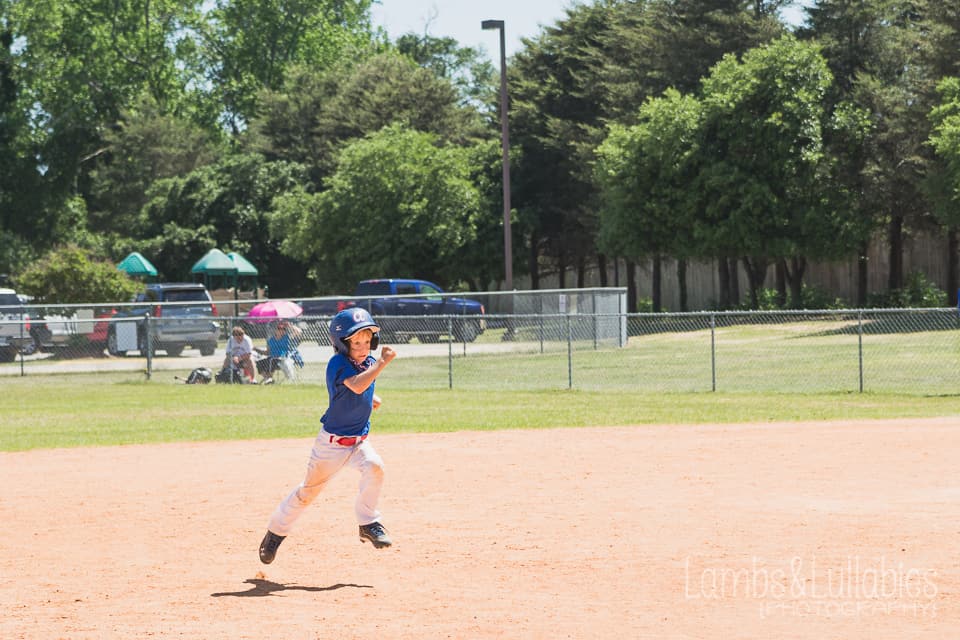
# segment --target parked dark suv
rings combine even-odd
[[[146,290],[135,297],[134,302],[143,304],[120,310],[111,322],[107,337],[107,350],[112,355],[121,356],[127,354],[118,338],[118,332],[126,331],[125,322],[136,322],[136,343],[141,355],[146,355],[148,328],[152,339],[154,350],[164,350],[170,356],[179,356],[186,347],[196,348],[205,356],[212,355],[216,350],[220,332],[219,322],[215,318],[217,313],[210,294],[202,284],[184,283],[160,283],[147,285]],[[145,319],[146,314],[150,317],[149,328]]]

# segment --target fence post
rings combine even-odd
[[[863,394],[864,388],[864,372],[863,367],[864,363],[863,358],[863,311],[862,309],[858,311],[858,347],[859,369],[859,392]]]
[[[147,381],[151,379],[152,369],[153,347],[153,341],[152,337],[153,331],[150,312],[145,314],[145,344],[147,364],[145,373]]]
[[[25,377],[24,356],[24,339],[23,331],[24,333],[25,314],[22,310],[20,316],[20,322],[19,329],[20,335],[18,351],[20,363],[20,373],[21,377]]]
[[[597,301],[596,292],[595,290],[591,292],[592,300],[593,324],[593,334],[594,350],[596,351],[599,347],[599,326],[600,320],[597,307]]]
[[[568,389],[572,389],[572,338],[570,317],[569,313],[565,316],[567,333],[568,355]]]
[[[448,316],[448,385],[449,389],[453,390],[453,358],[452,353],[453,337],[452,316]]]
[[[716,317],[715,313],[711,313],[710,319],[711,337],[711,367],[712,387],[712,391],[716,392],[716,360],[715,339]]]
[[[621,294],[617,296],[618,302],[618,346],[622,348],[627,346],[629,340],[628,336],[629,330],[629,319],[624,302],[625,302],[625,294]]]
[[[540,353],[544,354],[544,333],[545,329],[544,322],[544,295],[538,295],[539,309],[540,312],[538,316],[539,330]]]

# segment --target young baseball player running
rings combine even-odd
[[[339,312],[330,323],[330,337],[336,353],[328,363],[326,374],[329,402],[327,410],[321,418],[322,427],[312,449],[304,480],[274,510],[259,549],[260,560],[266,565],[272,562],[281,543],[290,533],[296,520],[316,497],[331,478],[347,464],[360,471],[361,477],[359,494],[354,504],[361,542],[370,541],[376,549],[391,546],[392,542],[380,520],[378,505],[384,475],[383,462],[368,440],[371,411],[380,405],[380,399],[374,392],[375,380],[396,354],[389,346],[383,346],[379,361],[370,354],[379,344],[379,328],[367,310],[356,307]]]

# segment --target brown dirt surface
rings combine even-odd
[[[388,468],[382,508],[395,545],[378,551],[358,541],[352,506],[358,475],[347,468],[307,511],[270,566],[261,565],[256,550],[275,504],[302,478],[312,440],[306,439],[43,450],[0,454],[0,573],[0,638],[272,638],[455,638],[960,638],[960,478],[960,418],[883,421],[695,426],[680,425],[372,436]]]

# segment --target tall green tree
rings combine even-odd
[[[109,129],[132,98],[145,93],[172,110],[182,103],[187,80],[177,58],[179,44],[186,38],[182,28],[200,0],[9,0],[0,7],[4,24],[17,45],[6,50],[15,71],[16,97],[8,112],[17,112],[11,122],[26,123],[19,131],[16,145],[8,150],[24,160],[17,171],[19,180],[9,183],[17,204],[12,212],[21,221],[9,228],[37,254],[67,239],[73,239],[86,232],[86,198],[89,194],[89,172],[95,168],[104,151],[103,132]],[[28,210],[16,212],[18,206],[26,206]]]
[[[831,121],[823,103],[832,79],[827,64],[815,46],[788,36],[748,52],[739,63],[733,56],[726,56],[712,71],[703,86],[704,115],[696,189],[702,198],[702,218],[694,229],[699,242],[716,256],[743,256],[748,266],[752,307],[757,307],[757,296],[770,262],[783,257],[789,264],[788,276],[794,304],[799,304],[803,277],[808,257],[826,258],[844,255],[860,239],[862,230],[837,209],[831,181],[831,159],[824,149],[824,130]]]
[[[860,156],[863,166],[858,176],[851,175],[850,189],[861,192],[861,200],[854,203],[853,213],[869,223],[886,228],[886,243],[889,248],[887,289],[901,289],[904,283],[903,263],[904,239],[913,231],[931,228],[930,208],[922,190],[931,159],[930,150],[924,145],[930,133],[926,115],[935,99],[934,82],[928,60],[929,14],[932,3],[925,0],[902,2],[895,0],[818,0],[808,10],[807,26],[800,34],[823,42],[825,56],[837,77],[837,99],[848,100],[869,113],[873,127],[864,141],[865,149]],[[865,301],[866,292],[865,245],[861,251],[860,300]]]
[[[348,143],[397,121],[415,130],[437,134],[442,141],[465,144],[484,135],[481,119],[474,108],[461,104],[460,96],[452,83],[395,52],[388,52],[358,61],[344,60],[325,72],[301,66],[293,70],[280,91],[264,93],[262,115],[251,126],[250,146],[270,158],[301,163],[308,167],[316,189],[320,189],[325,178],[331,174],[336,164],[339,150]]]
[[[137,226],[141,231],[139,245],[166,279],[190,279],[190,267],[211,248],[240,252],[261,271],[261,282],[268,284],[273,291],[284,292],[299,282],[305,266],[291,263],[280,254],[280,243],[270,235],[269,225],[274,199],[303,187],[307,180],[302,167],[291,163],[269,162],[257,154],[231,154],[184,175],[159,180],[150,187],[148,202],[141,211]]]
[[[259,93],[264,90],[279,91],[283,85],[291,67],[299,65],[319,69],[330,69],[339,59],[361,57],[375,45],[376,35],[370,23],[370,7],[373,0],[215,0],[213,7],[199,24],[202,41],[203,70],[222,108],[222,121],[233,132],[240,133],[257,113]]]
[[[956,254],[957,250],[956,229],[960,228],[960,78],[948,77],[941,81],[939,88],[941,102],[933,108],[930,114],[932,126],[929,142],[933,148],[939,161],[928,176],[927,190],[931,195],[934,213],[938,219],[950,232],[951,247],[947,288],[951,304],[956,304],[957,290]]]
[[[693,160],[697,157],[703,107],[695,97],[681,95],[676,89],[668,89],[662,97],[650,99],[640,110],[636,124],[630,126],[614,125],[598,151],[597,176],[601,189],[600,231],[598,241],[602,250],[612,255],[642,257],[666,255],[684,259],[697,255],[692,231],[696,215],[697,203],[689,187],[692,178]],[[653,311],[659,311],[663,308],[658,288],[654,286]],[[681,310],[686,311],[685,283],[681,280]],[[629,308],[636,308],[634,300]]]
[[[931,101],[932,107],[931,124],[935,126],[942,125],[942,109],[945,99],[949,104],[951,91],[948,86],[941,84],[960,75],[960,8],[954,3],[930,3],[928,9],[925,31],[929,35],[924,41],[924,59],[930,70],[930,79],[938,83],[936,98]],[[927,172],[926,191],[930,196],[934,216],[945,230],[947,238],[947,270],[946,287],[949,303],[953,306],[957,305],[960,285],[960,221],[955,214],[956,208],[955,196],[951,191],[953,169],[947,156],[938,151]],[[942,132],[931,133],[931,139],[942,136]]]
[[[568,9],[567,17],[529,42],[513,61],[510,93],[512,98],[511,136],[523,152],[516,171],[515,203],[529,254],[528,266],[535,287],[539,281],[537,271],[543,264],[554,266],[561,274],[571,265],[581,266],[595,251],[597,193],[592,174],[593,152],[605,136],[606,124],[614,120],[629,125],[635,121],[641,104],[672,86],[688,93],[697,89],[701,77],[726,52],[742,52],[783,32],[783,27],[775,16],[782,2],[707,2],[703,0],[653,0],[646,2],[605,0]],[[654,274],[659,274],[658,256],[654,256]],[[659,289],[659,275],[655,276],[654,290]],[[602,265],[605,257],[601,252],[596,263]]]
[[[514,187],[512,203],[518,210],[518,225],[527,253],[527,267],[534,289],[539,286],[541,269],[556,270],[563,288],[567,269],[576,268],[578,285],[582,286],[586,265],[595,254],[596,214],[596,190],[592,177],[591,165],[595,148],[603,139],[604,93],[596,75],[597,48],[601,47],[602,35],[608,28],[612,9],[605,1],[592,5],[578,5],[567,9],[567,16],[555,26],[546,28],[540,36],[526,42],[526,48],[514,56],[510,65],[509,108],[511,144],[520,150],[511,183]]]
[[[413,60],[420,66],[433,72],[437,77],[451,82],[457,89],[461,97],[462,102],[480,105],[491,99],[491,92],[496,92],[498,86],[496,72],[489,59],[477,48],[460,46],[455,39],[448,37],[435,37],[427,34],[419,35],[411,32],[401,35],[394,43],[397,51]]]
[[[803,39],[817,39],[834,77],[833,87],[828,95],[828,102],[833,106],[842,101],[853,101],[864,94],[858,86],[870,86],[871,69],[876,65],[876,60],[886,48],[887,37],[883,24],[883,11],[881,2],[844,0],[837,2],[818,2],[806,8],[807,23],[796,32]],[[860,195],[850,200],[848,215],[856,217],[865,225],[878,226],[882,224],[883,215],[874,196],[876,184],[866,169],[872,154],[865,144],[846,145],[840,140],[834,150],[847,156],[838,177],[850,192]],[[856,303],[861,307],[866,305],[869,290],[867,254],[869,241],[865,240],[857,252],[857,286]]]
[[[30,135],[27,118],[20,106],[20,86],[16,74],[16,63],[11,49],[14,38],[11,30],[0,30],[0,274],[8,274],[16,272],[35,256],[30,239],[37,230],[34,224],[36,219],[30,215],[39,209],[41,176],[37,171],[32,158],[35,154]]]
[[[715,63],[728,53],[741,55],[750,49],[782,35],[785,29],[777,15],[779,9],[788,2],[760,0],[650,0],[646,2],[610,2],[612,26],[605,36],[609,57],[597,62],[610,94],[610,109],[623,122],[636,116],[638,107],[649,97],[658,96],[671,87],[685,93],[697,92],[701,80]]]
[[[141,233],[138,224],[141,210],[147,203],[149,190],[155,181],[186,175],[197,168],[212,163],[219,148],[208,132],[190,120],[164,113],[151,95],[143,95],[129,107],[122,110],[120,120],[103,134],[103,156],[90,173],[89,226],[92,231],[121,238],[136,238]]]
[[[411,130],[396,123],[348,145],[340,154],[338,166],[322,193],[293,192],[278,199],[272,225],[274,236],[282,239],[283,251],[311,267],[310,274],[321,291],[342,291],[351,289],[357,281],[377,274],[401,274],[425,278],[446,285],[468,279],[469,266],[458,263],[463,251],[475,240],[482,196],[471,179],[470,156],[465,148],[440,144],[437,135]]]

